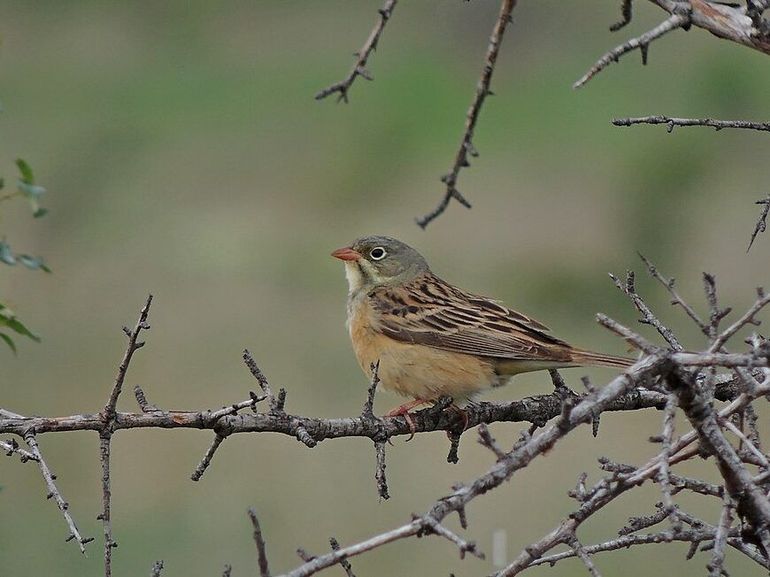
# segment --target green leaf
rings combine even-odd
[[[17,319],[13,311],[4,305],[0,305],[0,327],[4,326],[21,335],[26,336],[37,342],[40,342],[40,337],[28,329],[21,321]]]
[[[0,339],[1,339],[5,342],[15,355],[17,354],[17,349],[15,344],[11,337],[3,333],[0,333]]]
[[[21,174],[21,178],[17,182],[18,189],[29,201],[34,216],[38,217],[44,215],[46,212],[40,213],[41,209],[39,205],[40,198],[46,193],[46,188],[35,184],[33,171],[27,162],[19,158],[16,162],[18,168]]]
[[[16,262],[16,258],[11,250],[9,245],[4,241],[0,241],[0,261],[8,265],[15,265],[17,261]]]
[[[16,159],[16,164],[21,174],[23,181],[30,184],[34,184],[34,177],[32,169],[26,161],[20,158]]]

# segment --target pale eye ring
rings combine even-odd
[[[383,259],[387,254],[384,248],[378,246],[371,249],[369,255],[373,260],[378,261]]]

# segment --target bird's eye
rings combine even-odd
[[[376,247],[371,250],[369,254],[372,259],[378,261],[382,259],[386,256],[386,252],[384,248],[380,247]]]

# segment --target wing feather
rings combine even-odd
[[[484,297],[466,292],[452,286],[430,273],[425,273],[405,287],[385,287],[376,289],[368,295],[379,314],[380,330],[393,339],[460,353],[514,360],[542,360],[569,361],[571,357],[569,345],[547,333],[548,328],[531,318]]]

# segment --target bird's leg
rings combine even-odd
[[[408,442],[415,436],[416,431],[416,427],[409,411],[414,408],[427,403],[428,401],[421,399],[414,399],[414,400],[404,404],[386,413],[385,417],[403,416],[408,424],[410,431],[410,437],[405,441]]]

